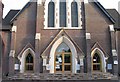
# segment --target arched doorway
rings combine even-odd
[[[55,71],[54,69],[55,73],[71,73],[72,69],[71,67],[72,65],[72,61],[71,60],[72,54],[70,49],[68,45],[63,42],[63,43],[60,44],[56,50],[55,55],[55,63],[54,61],[55,65],[54,67]]]
[[[66,73],[67,71],[67,70],[71,70],[68,72],[75,73],[76,73],[77,69],[76,67],[77,63],[77,58],[76,60],[77,56],[77,52],[76,49],[74,45],[66,36],[63,36],[59,38],[52,46],[50,53],[50,55],[49,59],[50,57],[49,61],[50,69],[50,73],[55,73],[56,69],[55,70],[56,64],[55,66],[56,59],[55,61],[56,57],[56,54],[58,54],[59,52],[55,53],[57,52],[56,51],[61,49],[62,50],[63,48],[64,47],[59,47],[64,44],[68,46],[67,47],[71,50],[70,51],[65,53],[66,52],[64,52],[61,58],[63,59],[64,57],[63,56],[69,56],[68,59],[72,58],[71,59],[71,62],[69,62],[69,68],[71,63],[71,68],[69,69],[67,69],[67,65],[66,68]],[[62,69],[65,69],[65,67],[60,70],[63,70],[63,71],[60,72],[64,72],[65,70]],[[60,52],[62,54],[62,51]],[[66,62],[65,64],[67,64]]]
[[[29,71],[34,72],[34,67],[35,59],[34,61],[35,56],[35,52],[30,48],[27,48],[23,53],[22,55],[18,55],[18,59],[19,59],[21,63],[20,68],[20,73],[25,73],[23,72]]]
[[[93,71],[97,71],[102,72],[101,67],[101,59],[98,53],[95,53],[93,56],[92,61],[93,65],[92,69]]]
[[[33,72],[34,66],[34,58],[33,57],[30,53],[26,56],[25,61],[25,72]]]
[[[104,54],[99,48],[95,48],[92,52],[91,55],[92,61],[91,59],[92,65],[92,72],[106,72],[106,58]]]

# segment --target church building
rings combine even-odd
[[[0,48],[0,52],[1,62],[0,71],[2,82],[48,82],[48,81],[52,82],[56,81],[57,82],[64,82],[62,81],[71,82],[75,81],[78,82],[97,82],[97,80],[104,80],[111,82],[118,82],[120,75],[120,16],[118,12],[114,9],[106,9],[96,0],[39,0],[31,0],[20,10],[10,10],[3,20],[2,15],[4,7],[1,1],[0,4]],[[103,82],[105,81],[98,81]]]

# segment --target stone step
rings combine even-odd
[[[120,81],[116,80],[4,80],[1,82],[120,82]]]
[[[89,80],[94,79],[92,80],[97,79],[112,79],[117,80],[118,79],[117,76],[115,76],[109,73],[94,73],[90,74],[86,73],[72,74],[39,74],[29,73],[25,73],[23,74],[16,74],[13,76],[8,76],[8,79],[14,80],[17,79],[30,79],[43,80],[47,79],[48,80]]]

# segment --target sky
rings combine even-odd
[[[4,8],[3,17],[5,17],[5,16],[10,10],[11,9],[19,9],[23,8],[23,6],[30,0],[2,0],[3,4],[4,4]],[[118,10],[118,3],[120,3],[120,0],[98,0],[104,7],[108,9],[112,8],[116,8],[114,9]],[[120,6],[119,5],[119,7],[120,7]]]

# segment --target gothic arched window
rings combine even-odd
[[[54,12],[55,14],[55,6],[54,2],[50,1],[52,2],[49,2],[48,7],[48,27],[54,27],[54,22],[55,16]]]
[[[71,3],[71,26],[74,27],[78,27],[78,10],[77,1],[76,3],[75,1]]]
[[[66,27],[66,0],[60,0],[60,5],[59,3],[60,7],[60,14],[59,12],[60,20],[60,27]]]
[[[93,71],[101,71],[101,59],[99,55],[100,54],[95,53],[93,57],[93,61],[92,59],[93,65]]]
[[[72,69],[71,68],[72,64],[71,66],[72,63],[71,62],[71,56],[72,54],[70,48],[68,47],[69,46],[64,43],[61,43],[56,50],[55,57],[55,73],[65,73],[66,72],[71,73]]]
[[[26,56],[25,61],[25,71],[33,71],[34,64],[33,59],[33,57],[30,53]]]

